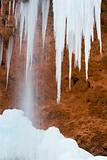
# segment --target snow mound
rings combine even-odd
[[[19,110],[13,109],[15,110],[8,110],[4,111],[3,115],[0,115],[0,160],[14,160],[18,159],[23,160],[64,160],[92,160],[107,160],[107,157],[105,157],[99,156],[95,157],[89,153],[82,149],[77,145],[76,141],[72,139],[66,138],[60,133],[59,129],[52,127],[47,130],[46,131],[37,129],[33,127],[31,122],[25,117],[23,112]]]

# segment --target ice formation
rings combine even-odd
[[[21,54],[22,44],[23,37],[24,35],[24,39],[25,39],[27,35],[27,31],[28,19],[28,9],[29,3],[27,2],[25,3],[21,2],[19,6],[19,3],[17,6],[18,8],[16,10],[16,22],[17,24],[15,25],[18,25],[18,22],[17,22],[20,18],[20,26],[19,30],[20,34],[19,33],[20,37],[20,52]]]
[[[2,62],[3,49],[3,39],[1,35],[0,38],[0,66]]]
[[[43,159],[50,160],[107,160],[107,157],[99,156],[95,157],[86,151],[80,148],[77,144],[75,140],[69,138],[65,138],[60,132],[58,128],[52,127],[47,130],[40,130],[33,127],[31,122],[25,117],[23,112],[19,110],[13,109],[15,110],[5,110],[3,114],[4,115],[0,115],[0,159],[3,160],[13,160],[17,159],[30,160],[45,160]]]
[[[39,1],[37,0],[33,1],[35,0],[30,0],[29,3],[28,18],[28,22],[27,37],[27,48],[26,63],[26,72],[27,72],[29,68],[32,64],[33,55],[34,49],[33,51],[34,47],[35,34],[37,22],[38,10],[38,5]]]
[[[12,1],[10,0],[9,3],[9,16],[11,13],[11,9]]]
[[[88,79],[88,63],[90,55],[91,43],[94,39],[94,29],[95,25],[96,27],[98,38],[100,45],[100,51],[102,51],[101,34],[100,20],[101,4],[101,0],[65,0],[67,1],[61,0],[53,0],[54,23],[54,35],[55,39],[56,57],[56,70],[57,92],[57,100],[58,104],[60,102],[61,90],[61,73],[63,57],[64,50],[65,44],[65,39],[66,41],[66,45],[68,49],[69,53],[69,88],[71,87],[72,67],[72,55],[74,52],[75,58],[75,68],[77,65],[80,71],[81,68],[81,49],[83,40],[84,38],[85,50],[85,61],[86,75],[86,79]],[[26,51],[26,78],[29,69],[32,65],[33,53],[34,55],[35,36],[37,24],[38,16],[38,11],[39,5],[41,5],[42,17],[42,33],[43,45],[44,47],[47,24],[49,9],[50,4],[50,0],[40,0],[21,1],[17,2],[17,5],[15,5],[15,0],[13,0],[13,4],[10,0],[9,5],[9,15],[12,7],[12,13],[14,13],[14,7],[15,9],[16,25],[19,29],[20,45],[20,54],[21,52],[22,45],[23,41],[23,38],[26,39],[27,44]],[[20,21],[20,25],[19,27],[19,23]]]
[[[6,58],[7,72],[7,81],[6,86],[8,84],[8,80],[9,76],[10,66],[12,54],[13,48],[13,37],[12,35],[9,39],[8,47],[6,53]]]
[[[42,0],[42,33],[43,43],[43,47],[45,42],[45,37],[47,25],[48,16],[50,3],[50,0]]]
[[[32,84],[33,80],[33,76],[31,75],[33,75],[33,71],[31,70],[29,70],[27,76],[28,74],[27,79],[26,78],[25,80],[26,76],[23,81],[24,81],[24,83],[21,89],[22,89],[21,91],[21,95],[22,99],[20,100],[21,106],[25,106],[24,108],[20,108],[23,109],[27,117],[29,117],[32,121],[33,119],[34,107],[35,107],[38,101],[35,99],[34,98],[34,94],[35,96],[34,92],[34,88]]]
[[[14,15],[15,11],[15,0],[13,0],[12,8],[12,12]]]
[[[16,11],[16,24],[18,27],[18,19],[20,22],[20,52],[21,52],[23,36],[27,41],[27,45],[26,60],[26,73],[27,73],[29,68],[32,64],[33,54],[34,50],[34,44],[36,28],[37,25],[38,13],[39,0],[32,0],[25,2],[21,1],[20,4],[17,4]],[[42,16],[42,29],[43,43],[44,45],[46,31],[47,23],[49,8],[50,0],[43,0],[42,2],[41,0]]]
[[[23,37],[27,40],[27,44],[26,59],[26,73],[27,73],[29,68],[32,64],[33,50],[34,46],[35,34],[37,22],[38,10],[38,5],[39,1],[37,0],[33,1],[35,0],[32,0],[28,1],[21,1],[21,2],[17,4],[16,9],[15,18],[16,16],[16,25],[17,29],[19,27],[18,25],[19,23],[17,22],[20,22],[20,27],[19,31],[20,37],[20,51],[21,53],[22,43]]]
[[[63,52],[65,45],[65,36],[66,38],[66,44],[69,51],[69,87],[70,87],[72,72],[72,53],[74,53],[75,57],[75,68],[77,65],[80,71],[81,67],[81,55],[82,39],[84,39],[85,47],[85,57],[86,79],[88,79],[88,62],[90,55],[91,43],[91,39],[93,42],[94,38],[94,27],[96,22],[96,25],[97,33],[100,45],[100,52],[102,48],[101,39],[100,19],[101,5],[101,0],[87,0],[89,1],[83,0],[66,0],[68,1],[62,0],[58,0],[60,1],[53,0],[54,23],[54,24],[55,46],[56,50],[56,71],[57,91],[57,100],[58,104],[60,102],[61,86],[61,67],[63,59]]]

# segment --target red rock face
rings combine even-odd
[[[34,72],[33,86],[35,94],[35,100],[34,123],[40,128],[47,128],[54,125],[54,126],[58,127],[65,136],[73,138],[77,141],[79,145],[94,154],[107,155],[107,17],[107,6],[105,2],[102,6],[102,34],[103,52],[101,57],[99,50],[99,46],[98,41],[95,34],[95,40],[92,46],[90,59],[89,66],[89,79],[87,82],[85,79],[85,72],[84,55],[84,51],[82,58],[82,70],[79,72],[77,68],[75,70],[73,67],[72,86],[71,92],[68,88],[68,52],[65,48],[65,53],[63,65],[62,78],[62,93],[61,102],[58,106],[56,103],[56,93],[55,70],[55,53],[53,32],[52,17],[52,11],[50,12],[47,31],[45,45],[45,49],[42,48],[41,33],[41,16],[39,16],[38,29],[35,44],[35,51],[33,68]],[[5,64],[0,69],[0,112],[7,108],[12,108],[9,106],[20,106],[20,99],[23,98],[21,94],[21,88],[24,82],[23,81],[25,65],[25,51],[26,41],[23,45],[22,53],[19,57],[18,39],[16,34],[11,65],[9,84],[6,91],[5,84]],[[37,116],[39,121],[36,122]]]

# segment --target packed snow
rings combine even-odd
[[[53,0],[54,23],[54,34],[55,38],[56,58],[56,71],[57,91],[57,100],[58,104],[60,102],[61,88],[61,68],[63,59],[63,55],[65,44],[65,36],[66,38],[66,44],[69,51],[69,87],[71,87],[72,66],[72,53],[74,53],[75,57],[75,67],[79,66],[78,67],[80,71],[81,67],[81,55],[82,41],[84,38],[85,48],[85,61],[86,75],[86,79],[88,79],[88,62],[90,55],[91,43],[91,39],[93,42],[94,38],[94,27],[96,22],[96,28],[99,41],[100,45],[100,51],[102,50],[101,37],[100,21],[101,5],[101,0],[87,0],[89,1],[83,0],[58,0]]]
[[[46,130],[40,130],[33,127],[31,122],[24,115],[23,111],[14,109],[15,110],[5,110],[3,114],[1,115],[0,116],[0,159],[3,160],[16,160],[14,159],[25,160],[53,160],[107,160],[107,157],[99,156],[94,157],[94,156],[79,147],[75,140],[69,138],[65,138],[60,132],[58,128],[52,127]]]

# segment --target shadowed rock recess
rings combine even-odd
[[[87,82],[85,79],[85,73],[84,52],[82,55],[82,68],[80,72],[76,69],[73,68],[71,90],[69,90],[68,86],[69,82],[68,71],[68,52],[65,48],[64,55],[64,59],[62,73],[62,96],[61,103],[57,105],[56,102],[56,93],[55,70],[55,49],[53,31],[53,16],[52,7],[50,7],[46,37],[44,49],[42,48],[41,27],[41,16],[39,14],[38,29],[35,47],[36,53],[33,58],[37,63],[33,65],[34,70],[38,77],[37,84],[33,83],[33,87],[38,89],[38,97],[36,97],[38,100],[38,109],[35,109],[34,116],[34,124],[36,123],[39,128],[45,129],[51,126],[57,126],[65,136],[73,138],[78,142],[79,146],[85,149],[95,155],[102,155],[107,156],[107,5],[106,1],[103,1],[102,6],[101,22],[102,26],[102,48],[103,46],[102,56],[100,55],[99,50],[99,46],[95,30],[95,40],[92,46],[90,59],[89,64],[89,78]],[[18,43],[17,32],[14,27],[15,21],[12,15],[8,16],[8,1],[6,0],[4,6],[4,12],[0,16],[0,33],[4,38],[3,59],[2,64],[0,68],[0,110],[1,114],[5,109],[10,108],[10,106],[20,106],[19,101],[17,101],[21,98],[20,93],[21,88],[21,80],[25,66],[24,44],[25,46],[27,42],[24,42],[21,56],[18,55],[19,49],[17,43]],[[6,90],[6,59],[5,55],[8,42],[8,39],[11,34],[14,35],[14,46],[12,59],[11,64],[8,87]],[[36,116],[40,117],[39,118],[39,122],[35,122]],[[42,58],[40,54],[44,54]],[[83,52],[84,44],[82,50]],[[36,90],[35,93],[36,96]]]

